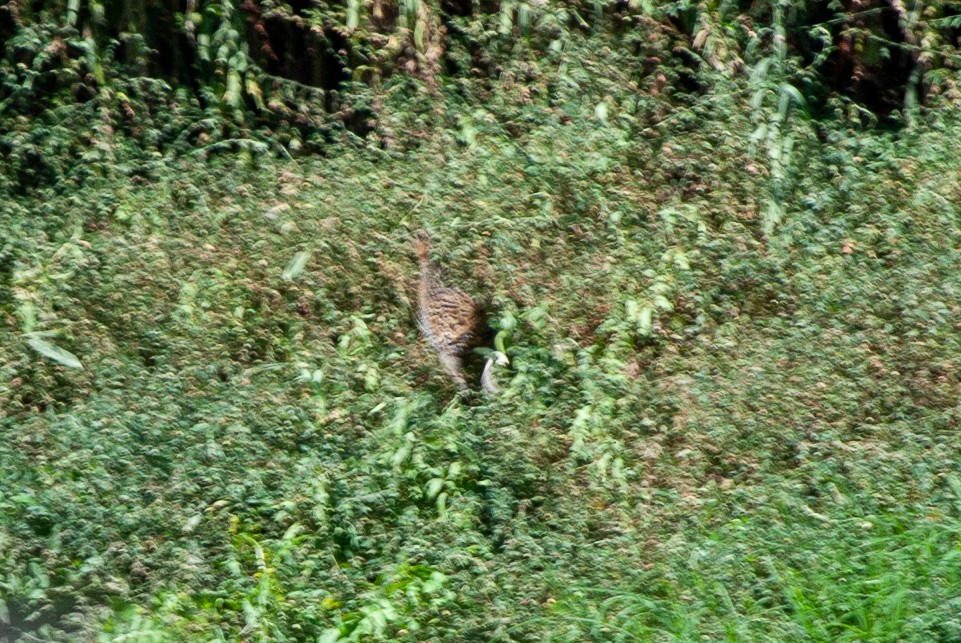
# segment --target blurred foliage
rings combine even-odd
[[[865,2],[856,14],[829,3],[617,2],[183,3],[13,3],[0,7],[0,190],[0,640],[357,640],[362,641],[858,640],[959,641],[961,510],[959,466],[961,175],[956,59],[958,6]],[[430,228],[449,278],[485,302],[512,364],[497,371],[501,392],[493,399],[451,389],[416,330],[410,233]],[[846,86],[853,76],[888,83],[874,105]]]
[[[290,3],[267,0],[186,0],[176,3],[104,0],[16,1],[0,6],[0,130],[6,133],[0,143],[5,160],[25,167],[12,174],[21,186],[58,180],[75,160],[112,162],[118,133],[144,156],[245,149],[261,145],[280,155],[324,152],[341,129],[388,144],[396,137],[382,126],[384,97],[408,84],[398,74],[424,82],[422,89],[435,97],[439,82],[455,82],[473,97],[505,78],[515,80],[519,92],[554,91],[557,85],[582,82],[562,72],[549,87],[538,81],[548,66],[552,71],[588,42],[603,54],[596,64],[624,63],[624,91],[655,76],[661,88],[703,93],[713,85],[709,71],[728,77],[766,71],[772,58],[781,69],[781,91],[807,97],[808,109],[831,112],[833,94],[842,95],[865,107],[865,117],[884,119],[897,127],[920,107],[946,94],[956,105],[961,4],[949,2],[927,5],[911,1],[863,0],[846,9],[837,2],[734,2],[622,0],[543,2],[504,0],[386,0]],[[49,159],[48,145],[59,151]],[[95,121],[93,129],[77,126]]]

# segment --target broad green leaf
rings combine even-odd
[[[348,4],[346,26],[350,30],[356,29],[359,23],[360,0],[349,0]]]
[[[523,33],[527,33],[529,30],[531,22],[531,10],[529,5],[525,2],[518,5],[517,18],[518,25]]]
[[[642,336],[646,336],[650,335],[652,328],[654,308],[649,305],[645,305],[640,312],[638,322],[639,331]]]
[[[415,25],[414,32],[414,42],[417,50],[423,52],[426,48],[424,39],[426,28],[426,24],[424,20],[418,18]]]
[[[67,15],[67,24],[72,27],[76,25],[77,18],[79,14],[80,4],[80,0],[68,0],[66,13]]]
[[[595,115],[599,121],[606,124],[608,116],[608,108],[606,102],[599,102],[595,107]]]
[[[657,308],[664,310],[673,310],[673,304],[663,295],[658,294],[653,297],[653,301]]]
[[[392,455],[391,464],[394,467],[399,467],[409,456],[412,450],[412,444],[408,441],[407,441]]]
[[[303,526],[299,523],[293,523],[285,532],[282,537],[282,540],[287,541],[291,540],[296,537],[299,532],[303,530]]]
[[[446,517],[446,510],[448,494],[444,492],[439,494],[436,501],[437,510],[441,518]]]
[[[28,345],[34,350],[44,356],[60,364],[70,368],[83,369],[82,364],[76,356],[68,351],[38,337],[32,337],[27,340]]]
[[[515,3],[513,2],[503,2],[501,5],[501,9],[499,17],[499,26],[498,31],[502,34],[509,34],[513,26],[513,14]]]
[[[282,279],[286,281],[291,281],[301,273],[310,259],[312,254],[312,250],[306,250],[297,253],[290,261],[287,265],[282,274]]]
[[[606,477],[608,467],[612,458],[613,457],[611,453],[607,452],[600,457],[595,464],[596,468],[598,472],[602,477]]]
[[[428,482],[427,487],[427,492],[428,498],[434,498],[441,490],[445,482],[444,478],[433,478]]]
[[[232,107],[239,107],[241,104],[241,77],[239,72],[235,70],[231,70],[228,74],[227,79],[227,87],[223,96],[224,103]]]
[[[245,88],[246,92],[254,101],[258,109],[265,109],[265,104],[263,98],[263,92],[258,82],[251,72],[247,72],[245,79]]]
[[[495,336],[494,343],[496,350],[506,354],[505,341],[509,334],[506,330],[500,330]]]

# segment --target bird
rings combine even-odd
[[[467,384],[463,369],[464,356],[479,343],[485,333],[486,319],[483,311],[469,294],[458,288],[445,285],[442,280],[440,269],[429,257],[431,246],[429,234],[423,230],[414,234],[413,246],[419,262],[418,309],[418,320],[422,331],[431,346],[438,354],[441,365],[454,382],[464,388]],[[503,363],[497,355],[488,359],[481,378],[482,389],[488,393],[497,392],[497,386],[492,373],[493,363]]]

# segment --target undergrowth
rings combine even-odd
[[[23,190],[10,184],[0,227],[0,638],[31,640],[803,640],[960,641],[961,451],[957,438],[959,371],[959,160],[956,114],[931,111],[905,135],[862,130],[859,116],[841,112],[832,127],[810,121],[800,105],[781,98],[783,68],[744,83],[718,71],[711,94],[670,94],[655,75],[638,84],[630,65],[574,65],[576,52],[509,70],[486,87],[425,88],[403,77],[388,85],[375,140],[365,143],[343,131],[326,158],[277,158],[258,146],[227,154],[137,157],[119,170],[110,159],[70,164]],[[495,398],[455,390],[416,331],[411,232],[430,229],[448,278],[486,303],[512,363],[496,372],[501,391]],[[514,82],[522,67],[531,93]]]

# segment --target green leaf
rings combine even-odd
[[[73,28],[76,24],[80,7],[80,0],[68,0],[67,7],[67,24]]]
[[[258,109],[265,109],[265,104],[263,98],[263,92],[259,84],[254,76],[249,71],[245,78],[245,88],[247,95],[253,99]]]
[[[305,250],[297,253],[290,261],[287,265],[282,274],[282,279],[286,281],[291,281],[301,273],[305,267],[311,256],[312,252],[311,250]]]
[[[503,35],[510,33],[513,26],[513,14],[515,3],[511,2],[505,2],[501,4],[501,9],[499,17],[499,23],[498,32]]]
[[[766,77],[772,62],[772,58],[764,58],[757,63],[751,70],[750,80],[751,84],[760,82]]]
[[[346,25],[347,29],[352,30],[356,29],[359,24],[360,0],[348,0]]]
[[[426,30],[426,24],[424,20],[418,19],[416,22],[414,32],[414,42],[417,50],[422,52],[426,50],[424,37]]]
[[[437,509],[440,516],[442,518],[446,517],[446,510],[448,494],[445,492],[438,495],[436,502]]]
[[[241,104],[241,77],[239,72],[235,70],[228,71],[227,82],[227,86],[223,98],[224,102],[231,107],[239,107]]]
[[[336,641],[341,640],[341,630],[337,627],[325,629],[318,640],[321,643],[336,643]]]
[[[595,107],[595,115],[599,121],[605,124],[607,123],[608,115],[608,108],[606,102],[599,102]]]
[[[683,270],[689,270],[690,266],[686,253],[677,248],[673,256],[674,263],[677,268]],[[697,230],[702,233],[702,226],[700,223]]]
[[[68,351],[38,337],[30,337],[26,341],[31,348],[45,357],[69,368],[83,369],[82,364],[76,356]]]
[[[517,18],[518,25],[523,33],[527,33],[529,30],[531,22],[531,10],[529,5],[526,2],[518,5]]]
[[[430,499],[434,498],[441,490],[445,482],[444,478],[433,478],[428,482],[427,487],[427,494]]]
[[[656,307],[663,310],[673,310],[673,304],[665,296],[658,294],[653,297],[653,301]]]
[[[494,343],[496,350],[506,354],[505,340],[510,337],[510,333],[504,330],[500,330],[495,336]]]
[[[393,455],[391,459],[391,465],[394,467],[399,467],[409,456],[412,450],[412,444],[408,441],[405,442]]]
[[[955,475],[947,475],[946,479],[956,499],[955,505],[959,512],[961,512],[961,480]]]
[[[282,537],[282,541],[288,541],[292,540],[296,537],[299,532],[303,530],[303,526],[299,523],[293,523],[285,532]]]
[[[638,320],[638,325],[639,331],[642,336],[649,336],[652,330],[653,315],[654,311],[653,307],[649,305],[645,305],[640,312]]]

